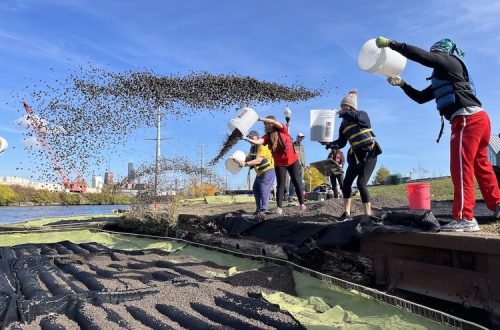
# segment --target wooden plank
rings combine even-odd
[[[491,277],[484,273],[461,269],[393,258],[388,260],[389,276],[391,280],[390,287],[397,288],[445,300],[459,303],[468,306],[494,310],[500,306],[500,279]]]
[[[382,242],[395,243],[418,246],[445,249],[449,249],[480,253],[500,255],[500,235],[493,235],[481,236],[476,233],[429,233],[424,232],[418,233],[384,234],[361,240],[373,240]]]

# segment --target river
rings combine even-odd
[[[12,207],[0,207],[0,223],[10,223],[49,217],[75,216],[82,215],[111,214],[113,209],[128,209],[129,205],[75,205],[73,206],[32,206],[18,207],[20,206]]]

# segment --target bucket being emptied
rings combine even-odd
[[[241,132],[243,136],[246,136],[249,132],[251,128],[259,119],[259,115],[253,109],[249,107],[244,107],[246,108],[241,109],[236,118],[231,119],[228,124],[228,126],[231,132],[237,129]]]
[[[369,39],[362,47],[358,56],[358,66],[365,71],[379,74],[388,77],[396,77],[404,70],[406,63],[406,57],[388,47],[378,48],[376,44],[376,39]]]
[[[322,110],[316,109],[318,110],[310,110],[310,141],[328,142],[332,142],[334,140],[333,138],[335,119],[335,115],[337,114],[337,110],[333,109]]]
[[[239,150],[236,150],[230,158],[226,160],[225,165],[226,169],[231,173],[235,175],[238,174],[241,169],[239,165],[239,161],[245,161],[246,157],[246,155],[243,151]]]
[[[430,183],[408,183],[407,186],[407,192],[410,210],[431,210],[430,195]]]

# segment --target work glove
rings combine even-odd
[[[388,47],[391,40],[381,36],[376,39],[376,46],[379,48]]]
[[[393,86],[397,86],[402,87],[405,83],[403,79],[402,80],[400,76],[395,76],[397,77],[390,77],[386,80]]]

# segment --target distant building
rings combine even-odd
[[[51,183],[43,182],[37,182],[31,181],[27,179],[15,176],[0,176],[0,184],[9,185],[18,185],[24,187],[32,188],[38,190],[43,190],[41,189],[52,191],[65,191],[65,187],[60,184]]]
[[[493,166],[500,166],[500,134],[498,135],[491,135],[490,140],[490,142],[488,148],[488,157],[490,161]]]
[[[110,171],[106,171],[104,177],[104,184],[106,185],[110,185],[114,183],[113,178],[113,173]]]
[[[128,177],[127,181],[129,184],[133,184],[135,181],[135,174],[134,163],[130,162],[128,164]]]
[[[93,176],[92,179],[92,188],[98,189],[102,189],[104,185],[104,181],[102,176]]]

